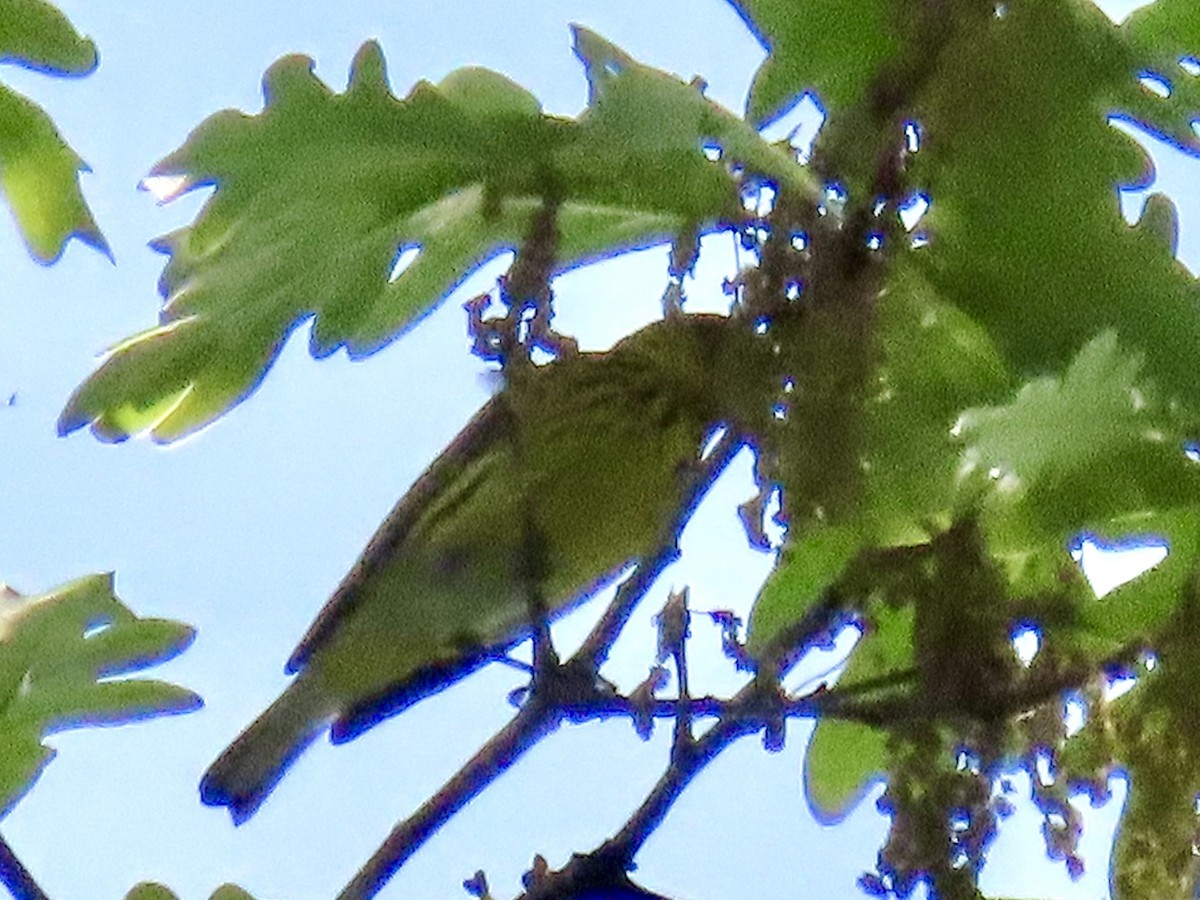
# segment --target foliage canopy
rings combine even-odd
[[[116,441],[141,433],[167,444],[213,423],[258,387],[290,334],[310,318],[312,355],[368,356],[395,340],[491,257],[515,251],[509,275],[471,307],[477,352],[501,365],[508,386],[404,498],[293,659],[297,688],[338,669],[337,703],[309,692],[296,743],[243,799],[212,789],[205,797],[247,816],[318,728],[366,705],[362,727],[334,724],[335,740],[350,737],[532,633],[536,660],[527,697],[512,723],[428,806],[403,823],[343,896],[371,896],[429,832],[560,721],[627,715],[640,730],[670,718],[676,733],[668,771],[623,831],[556,873],[535,865],[525,897],[585,896],[587,890],[637,890],[628,879],[638,849],[691,778],[732,740],[757,732],[776,747],[786,718],[816,718],[802,781],[815,814],[838,823],[879,777],[893,828],[863,891],[906,898],[923,882],[940,898],[971,898],[1006,800],[1004,773],[1027,769],[1051,854],[1078,870],[1076,790],[1104,800],[1108,775],[1120,767],[1131,783],[1113,854],[1112,891],[1121,900],[1194,897],[1200,764],[1195,698],[1200,670],[1200,474],[1193,449],[1200,436],[1200,285],[1175,256],[1178,222],[1170,199],[1153,194],[1136,225],[1121,218],[1118,189],[1149,185],[1153,167],[1123,122],[1200,156],[1200,8],[1191,0],[1158,0],[1115,25],[1089,0],[729,0],[768,52],[740,116],[706,98],[702,81],[687,82],[638,61],[587,28],[573,29],[590,96],[577,118],[548,116],[532,95],[500,73],[469,66],[398,98],[389,90],[382,47],[364,43],[342,94],[318,81],[311,58],[285,57],[266,72],[262,113],[216,112],[151,171],[179,194],[215,186],[194,223],[165,237],[160,322],[118,344],[66,403],[58,427]],[[6,597],[0,613],[0,713],[19,725],[0,754],[1,807],[12,807],[49,759],[38,740],[48,726],[193,708],[193,694],[156,682],[92,682],[178,653],[191,637],[185,626],[133,618],[95,575],[42,598]],[[661,652],[643,689],[624,697],[604,687],[598,671],[631,606],[667,562],[695,501],[742,442],[755,448],[760,495],[743,508],[750,540],[761,543],[768,514],[787,527],[776,565],[745,627],[728,623],[729,661],[750,671],[745,689],[730,699],[688,694],[686,596],[661,613]],[[81,163],[38,107],[0,86],[0,184],[34,257],[51,262],[71,235],[106,248],[76,185]],[[555,274],[656,243],[670,246],[663,325],[630,338],[649,361],[634,373],[633,355],[582,356],[551,327]],[[96,53],[45,0],[0,0],[0,57],[57,74],[87,74]],[[706,237],[727,232],[748,260],[727,284],[731,313],[700,353],[685,288]],[[547,638],[546,618],[629,558],[638,564],[582,651],[561,664]],[[1167,560],[1101,598],[1071,554],[1081,540],[1165,542]],[[419,599],[463,570],[466,593],[525,599],[424,640],[440,613]],[[840,678],[798,695],[779,686],[795,662],[848,626],[862,631]],[[807,94],[818,99],[827,117],[812,150],[762,136]],[[322,640],[366,615],[353,662],[320,663]],[[372,660],[410,640],[418,662],[378,679]],[[1013,637],[1032,628],[1040,638],[1032,662],[1017,658]],[[1136,676],[1137,687],[1118,697],[1107,688],[1116,676]],[[717,424],[725,435],[701,458],[700,441]],[[630,443],[647,450],[628,464],[612,463]],[[1084,725],[1067,728],[1066,706],[1083,709]],[[557,357],[533,377],[535,350]],[[143,884],[130,896],[167,896],[166,889]],[[718,721],[696,737],[696,716]]]

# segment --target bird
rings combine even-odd
[[[253,815],[295,760],[328,727],[333,743],[344,742],[492,659],[531,633],[535,615],[556,616],[656,549],[685,501],[685,469],[698,463],[705,439],[746,404],[746,369],[764,348],[746,323],[720,315],[680,314],[650,324],[603,352],[572,352],[547,365],[510,366],[506,387],[490,399],[396,504],[310,627],[285,667],[295,677],[281,695],[223,752],[202,777],[200,792],[204,804],[227,807],[236,825]]]

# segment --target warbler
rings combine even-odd
[[[521,366],[397,503],[315,621],[286,665],[293,683],[211,766],[201,781],[202,801],[228,807],[236,823],[251,817],[294,759],[328,726],[334,743],[352,738],[384,717],[439,689],[528,635],[537,608],[552,616],[591,593],[633,561],[655,550],[685,499],[684,469],[699,462],[703,442],[716,426],[736,417],[730,410],[747,399],[744,374],[764,348],[746,324],[713,315],[685,315],[650,324],[603,353],[573,353],[545,366]]]

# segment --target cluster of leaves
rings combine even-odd
[[[633,247],[675,240],[668,297],[678,302],[699,234],[730,230],[756,261],[729,284],[735,316],[763,331],[775,351],[752,377],[775,385],[771,402],[735,410],[758,454],[764,510],[776,494],[788,536],[753,612],[741,657],[757,670],[747,691],[716,707],[722,723],[696,741],[681,728],[670,768],[636,823],[652,829],[689,778],[729,741],[758,730],[775,742],[784,715],[818,719],[803,773],[810,803],[825,820],[839,821],[879,775],[893,829],[863,890],[905,898],[923,881],[941,898],[978,898],[977,875],[1008,803],[1001,786],[1013,765],[1029,769],[1051,852],[1078,870],[1071,791],[1089,785],[1094,798],[1116,766],[1129,773],[1131,797],[1116,839],[1112,883],[1117,898],[1191,898],[1197,889],[1196,618],[1195,574],[1200,550],[1200,470],[1184,451],[1200,425],[1200,285],[1175,258],[1177,220],[1169,199],[1153,196],[1136,226],[1120,217],[1117,188],[1147,186],[1153,174],[1143,150],[1110,122],[1119,117],[1198,154],[1200,14],[1192,0],[1160,0],[1116,26],[1088,0],[729,0],[769,51],[741,118],[705,98],[702,87],[645,66],[585,28],[574,32],[590,90],[587,109],[574,120],[544,115],[536,99],[498,73],[468,67],[397,99],[387,87],[382,50],[365,44],[340,95],[321,84],[308,58],[284,58],[265,75],[263,113],[218,112],[152,172],[187,189],[216,186],[194,224],[166,237],[161,324],[120,344],[69,401],[58,424],[63,433],[87,426],[108,441],[144,432],[170,442],[213,422],[256,388],[292,330],[311,316],[313,355],[373,353],[400,334],[490,256],[527,245],[538,216],[552,208],[558,237],[548,275]],[[1070,556],[1082,535],[1113,543],[1153,537],[1169,545],[1168,560],[1101,599]],[[838,684],[799,697],[782,695],[779,680],[795,660],[849,622],[863,632]],[[827,118],[809,160],[758,133],[807,91],[821,99]],[[681,637],[669,646],[682,696],[660,708],[657,693],[594,704],[591,714],[691,716]],[[597,859],[627,868],[645,835],[630,829],[563,871],[595,886]],[[507,757],[548,720],[547,705],[533,703],[524,736],[503,733]],[[1070,734],[1063,723],[1064,697],[1087,698],[1086,725]],[[1013,634],[1033,627],[1041,640],[1032,664],[1015,657]],[[416,838],[361,882],[369,895],[412,849]],[[1115,701],[1103,689],[1112,674],[1136,674],[1138,686]],[[547,896],[556,873],[543,873],[528,896]],[[920,202],[929,208],[915,228],[902,216]],[[22,216],[4,156],[5,189]]]

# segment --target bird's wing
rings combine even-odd
[[[495,396],[489,400],[396,504],[372,537],[360,557],[329,598],[289,659],[285,670],[291,675],[304,668],[314,650],[326,642],[342,620],[354,610],[363,586],[382,568],[387,565],[400,553],[413,528],[426,512],[431,502],[445,492],[473,462],[494,445],[499,436],[510,427],[502,396]]]

